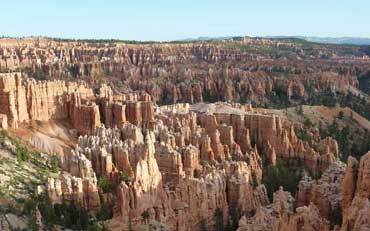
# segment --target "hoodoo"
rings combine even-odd
[[[7,230],[92,230],[161,230],[194,231],[217,230],[262,231],[267,230],[282,231],[321,230],[325,231],[370,230],[370,121],[370,104],[363,80],[356,77],[366,78],[370,60],[364,58],[366,51],[363,47],[319,44],[286,39],[238,38],[196,42],[150,43],[137,44],[119,41],[70,41],[42,38],[0,39],[0,110],[0,230]]]

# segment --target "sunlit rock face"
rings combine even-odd
[[[154,108],[153,103],[153,109],[139,111],[125,115],[126,120],[112,127],[111,122],[98,126],[78,139],[78,143],[70,155],[65,155],[63,163],[64,171],[70,173],[73,179],[66,180],[66,172],[58,179],[50,179],[48,186],[49,194],[55,203],[63,199],[79,198],[87,208],[94,212],[100,205],[96,199],[97,178],[105,177],[116,185],[114,191],[109,194],[114,197],[113,217],[109,222],[114,231],[129,225],[140,231],[143,224],[143,215],[150,222],[160,223],[177,230],[200,229],[200,225],[205,219],[210,224],[215,223],[215,213],[221,210],[224,223],[238,220],[240,215],[258,213],[260,207],[268,205],[266,188],[260,184],[262,177],[262,164],[261,153],[270,155],[269,165],[276,163],[276,157],[288,162],[295,162],[314,171],[324,169],[331,163],[320,164],[322,156],[331,155],[334,164],[337,157],[334,141],[322,141],[325,153],[316,152],[295,136],[294,131],[282,118],[253,112],[250,107],[240,107],[229,104],[206,104],[196,105],[178,104]],[[315,215],[321,213],[320,208],[325,205],[311,200],[312,205],[302,208],[293,215],[291,223],[282,225],[299,227],[299,221],[305,212]],[[308,218],[310,223],[320,222],[320,227],[326,228],[325,214],[316,218]],[[67,186],[63,189],[62,185],[73,185],[77,181],[85,182],[85,188],[72,190]],[[303,161],[311,155],[318,156],[315,164]],[[329,175],[321,181],[332,180],[330,169],[336,169],[335,165],[327,170]],[[344,175],[344,167],[338,163],[340,173]],[[107,115],[106,108],[96,107],[99,114],[103,109]],[[303,202],[310,201],[301,196],[298,200]],[[290,155],[283,155],[286,150],[290,151]],[[139,102],[152,103],[148,100]],[[310,152],[300,152],[303,150],[310,150]],[[285,217],[289,212],[283,211]],[[115,104],[114,100],[107,105]],[[320,191],[320,187],[312,192]],[[125,101],[119,101],[124,105]],[[336,181],[343,179],[338,177]],[[137,120],[135,116],[142,119]]]
[[[8,73],[6,74],[0,74],[0,99],[1,101],[0,112],[7,115],[10,127],[17,128],[19,124],[37,120],[41,121],[56,120],[63,120],[72,118],[72,122],[76,119],[77,115],[81,116],[81,113],[89,113],[88,110],[94,110],[93,108],[85,110],[77,107],[81,105],[81,100],[85,100],[94,96],[92,89],[88,88],[84,83],[59,81],[36,81],[32,79],[28,79],[21,73]]]
[[[30,70],[39,73],[42,69],[43,77],[53,79],[58,78],[63,79],[80,78],[93,82],[102,77],[116,78],[115,87],[137,91],[145,91],[151,96],[153,102],[170,104],[182,102],[195,103],[204,102],[214,102],[219,100],[233,102],[245,101],[252,102],[263,102],[278,92],[289,100],[297,98],[305,99],[313,93],[343,91],[359,85],[357,78],[358,71],[364,72],[369,65],[343,65],[343,60],[349,60],[356,64],[364,64],[362,58],[364,54],[354,48],[353,52],[355,56],[348,55],[348,50],[334,47],[319,47],[286,41],[251,39],[236,41],[221,41],[217,44],[204,42],[197,43],[141,44],[109,43],[63,42],[40,38],[10,39],[4,38],[0,40],[0,71],[5,72],[19,70]],[[276,49],[282,51],[286,54],[280,56],[275,53]],[[328,59],[321,59],[324,53],[328,54]]]
[[[62,121],[67,124],[70,133],[77,136],[68,142],[73,149],[61,156],[61,174],[49,179],[46,185],[47,194],[53,203],[76,201],[93,215],[107,206],[113,216],[107,223],[113,231],[122,229],[145,230],[151,228],[159,230],[212,230],[220,220],[227,226],[244,230],[325,230],[369,230],[369,153],[359,161],[349,157],[347,166],[338,161],[339,153],[338,144],[333,138],[317,139],[313,145],[298,138],[293,123],[267,109],[263,113],[250,105],[274,106],[276,100],[281,104],[309,102],[310,97],[322,94],[343,94],[349,91],[357,95],[358,75],[370,67],[361,57],[361,52],[350,46],[343,50],[334,46],[323,47],[280,40],[243,38],[217,42],[146,44],[63,42],[40,38],[0,39],[0,72],[7,72],[0,75],[0,129],[15,129],[39,121]],[[297,195],[292,195],[281,188],[275,192],[272,203],[268,200],[266,188],[262,183],[263,168],[283,163],[292,170],[299,168],[306,171],[298,186]],[[308,178],[306,172],[323,173],[319,179]],[[343,218],[342,224],[332,224],[339,213]],[[347,49],[354,49],[350,57]]]
[[[200,224],[205,221],[210,225],[216,222],[215,215],[222,210],[221,218],[225,224],[236,222],[244,214],[254,214],[262,206],[266,206],[268,202],[266,189],[261,183],[263,170],[262,155],[266,157],[267,164],[274,165],[280,160],[292,165],[303,167],[314,172],[329,170],[328,175],[323,175],[322,183],[311,187],[302,185],[298,198],[298,204],[308,206],[310,201],[313,205],[298,211],[316,214],[319,209],[320,216],[317,221],[325,227],[326,223],[320,219],[327,219],[331,210],[325,211],[337,204],[331,201],[338,191],[338,187],[341,177],[332,178],[329,172],[337,166],[344,172],[344,167],[335,164],[338,157],[338,146],[335,140],[328,138],[320,141],[317,150],[297,137],[293,127],[278,115],[254,112],[250,105],[227,103],[205,104],[177,104],[159,107],[147,93],[139,92],[115,94],[110,87],[103,85],[96,89],[89,88],[84,82],[77,83],[60,81],[46,82],[39,82],[28,79],[20,73],[2,75],[0,79],[1,92],[7,100],[7,104],[2,105],[1,111],[9,120],[11,126],[16,127],[22,122],[31,122],[35,120],[65,120],[81,135],[72,151],[63,156],[62,167],[63,171],[58,177],[50,178],[47,184],[47,192],[53,203],[75,200],[85,207],[92,213],[97,213],[105,201],[110,201],[113,217],[110,222],[114,230],[130,226],[140,229],[145,222],[156,222],[176,230],[200,229]],[[103,177],[113,186],[108,189],[100,188],[98,183]],[[323,189],[327,182],[335,184],[329,194]],[[301,213],[297,211],[291,219],[300,219]],[[292,226],[299,222],[292,221]]]
[[[81,136],[73,153],[75,157],[85,158],[90,161],[95,174],[99,177],[104,176],[118,183],[115,195],[117,199],[112,224],[120,223],[122,227],[129,224],[140,226],[143,213],[149,213],[151,220],[164,223],[180,230],[185,230],[194,225],[194,221],[198,223],[203,219],[213,220],[214,213],[218,209],[222,209],[225,222],[229,219],[229,213],[239,214],[243,211],[253,211],[257,206],[268,203],[266,191],[263,186],[253,187],[252,179],[261,180],[261,161],[257,150],[251,148],[249,153],[243,155],[238,144],[234,141],[230,142],[231,148],[226,144],[221,143],[217,129],[215,129],[217,135],[215,139],[210,139],[204,129],[196,125],[196,113],[188,111],[188,106],[184,107],[186,114],[181,107],[174,104],[174,108],[179,107],[179,112],[168,108],[159,109],[156,116],[161,119],[153,120],[153,129],[143,129],[128,122],[123,123],[121,127],[107,128],[98,128],[93,135]],[[120,181],[119,176],[120,172],[124,172],[130,177],[129,181]],[[227,150],[236,150],[235,161]],[[77,170],[69,168],[65,171],[72,172],[81,177]],[[65,162],[67,167],[71,157],[67,156]],[[211,153],[217,153],[216,159]],[[183,124],[179,131],[179,124]],[[181,113],[177,117],[176,113]]]
[[[343,196],[343,219],[342,230],[365,230],[369,229],[370,202],[369,203],[370,193],[369,181],[370,179],[370,151],[368,153],[362,156],[360,162],[350,156],[348,160],[348,165],[346,170],[344,179],[342,184]]]
[[[321,216],[326,219],[330,220],[333,213],[339,212],[342,205],[343,195],[341,186],[345,173],[346,165],[338,161],[331,165],[322,175],[319,180],[313,180],[308,177],[304,177],[300,182],[298,187],[297,198],[297,206],[308,206],[312,203],[318,208]]]
[[[281,187],[273,196],[273,203],[265,207],[259,207],[254,216],[250,217],[243,216],[240,220],[238,231],[271,230],[277,231],[288,230],[294,231],[303,230],[311,231],[316,230],[329,230],[329,226],[328,221],[320,217],[319,209],[313,204],[308,205],[310,206],[298,207],[294,212],[294,199],[289,192],[285,192]]]

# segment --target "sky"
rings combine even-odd
[[[280,35],[291,36],[297,35],[306,36],[337,37],[347,36],[358,37],[370,37],[370,0],[364,0],[222,0],[134,0],[128,1],[122,0],[3,0],[0,3],[0,36],[20,37],[29,36],[40,36],[85,39],[83,38],[98,39],[150,40],[163,41],[200,37],[245,36],[276,36]]]

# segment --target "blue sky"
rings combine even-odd
[[[204,36],[232,36],[239,35],[252,36],[285,35],[326,36],[332,37],[347,36],[370,37],[370,0],[364,0],[229,0],[225,1],[215,0],[184,0],[180,1],[172,0],[143,0],[139,1],[107,0],[3,0],[0,5],[0,36],[44,36],[70,38],[109,38],[143,40],[171,40]]]

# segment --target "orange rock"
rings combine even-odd
[[[244,216],[240,219],[238,231],[242,231],[246,230],[251,231],[257,230],[290,231],[299,231],[304,230],[311,231],[318,230],[329,231],[329,225],[328,221],[320,217],[319,210],[315,205],[311,204],[308,206],[298,207],[294,213],[294,205],[293,207],[294,200],[288,192],[284,192],[281,187],[274,195],[273,203],[266,207],[261,207],[257,209],[256,214],[251,218]]]
[[[3,114],[0,114],[0,129],[4,129],[4,130],[8,129],[8,124],[7,115]]]

